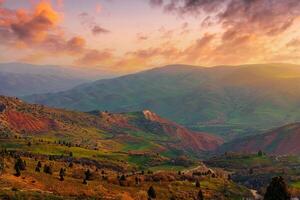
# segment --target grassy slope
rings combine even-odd
[[[27,97],[28,100],[54,106],[82,110],[91,110],[95,109],[117,111],[126,111],[150,109],[164,117],[200,130],[210,130],[231,137],[238,134],[246,134],[264,130],[289,122],[293,122],[300,119],[299,101],[300,97],[298,90],[300,86],[300,70],[298,66],[288,65],[271,64],[269,65],[254,65],[250,66],[203,68],[188,66],[169,66],[131,75],[109,80],[102,80],[81,86],[65,92]]]
[[[22,171],[21,177],[17,177],[13,176],[14,171],[12,161],[7,160],[5,172],[1,175],[0,184],[0,198],[7,196],[15,197],[15,199],[72,199],[109,199],[113,200],[122,199],[147,199],[147,190],[151,185],[156,189],[157,199],[166,200],[170,199],[172,194],[176,196],[180,199],[193,199],[192,197],[196,195],[199,189],[195,187],[194,182],[174,180],[172,181],[144,181],[139,185],[134,185],[134,180],[135,176],[127,178],[128,186],[121,187],[116,179],[117,175],[116,172],[105,169],[105,175],[109,180],[103,180],[100,171],[95,173],[95,169],[91,169],[93,173],[93,180],[88,181],[88,185],[83,185],[82,182],[84,167],[75,163],[72,168],[66,167],[66,163],[44,160],[41,164],[52,164],[53,168],[53,175],[48,175],[42,172],[39,173],[34,171],[37,162],[32,159],[25,159],[27,164],[26,171]],[[247,189],[232,182],[221,178],[201,177],[200,180],[202,190],[206,199],[213,199],[217,197],[223,196],[225,200],[241,199],[246,196],[250,195]],[[58,171],[62,167],[66,168],[66,176],[63,182],[59,181]],[[226,196],[224,196],[224,190],[226,186]]]
[[[143,112],[135,112],[115,114],[111,113],[94,111],[89,113],[76,112],[59,109],[54,109],[47,107],[34,104],[28,104],[15,98],[3,97],[0,96],[0,106],[5,108],[0,111],[0,147],[12,150],[22,151],[42,154],[47,155],[68,155],[71,151],[74,157],[95,159],[99,161],[114,160],[117,164],[122,166],[122,161],[128,166],[140,168],[153,167],[161,165],[170,165],[172,168],[171,160],[183,155],[187,156],[193,159],[201,154],[210,143],[214,146],[214,138],[204,134],[202,138],[190,137],[196,140],[200,140],[205,146],[194,146],[191,150],[188,136],[196,133],[186,132],[182,135],[176,135],[176,130],[180,127],[166,120],[161,122],[152,121],[146,117]],[[64,145],[58,143],[71,143],[71,147]],[[188,131],[180,126],[181,130]],[[30,141],[32,146],[27,146]],[[162,127],[167,126],[166,130]]]

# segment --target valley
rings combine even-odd
[[[261,155],[246,153],[232,153],[236,149],[233,144],[225,143],[221,138],[208,133],[190,131],[184,127],[161,117],[149,110],[137,112],[117,113],[94,111],[86,113],[61,109],[56,109],[36,104],[29,104],[17,98],[0,96],[0,122],[1,126],[0,135],[0,145],[2,161],[0,164],[1,182],[0,198],[7,198],[56,199],[75,199],[79,197],[86,199],[147,199],[149,187],[154,186],[158,199],[194,199],[201,192],[205,199],[239,199],[243,198],[254,199],[253,190],[257,190],[259,194],[263,194],[273,176],[282,176],[288,182],[291,194],[298,197],[300,193],[298,171],[298,166],[300,161],[298,156],[282,156],[276,152],[269,152],[267,156],[262,150]],[[26,169],[21,171],[21,176],[16,176],[15,160],[21,158],[26,164]],[[37,171],[36,166],[40,161],[43,167],[51,165],[51,173],[43,172],[42,167]],[[60,180],[61,169],[65,170],[64,175],[64,180]],[[85,182],[85,178],[87,169],[91,174]],[[195,186],[198,181],[201,186]]]

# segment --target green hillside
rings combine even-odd
[[[267,64],[263,65],[225,66],[208,68],[180,65],[167,66],[117,78],[97,81],[89,84],[85,84],[70,90],[63,92],[25,97],[26,100],[56,107],[87,111],[91,110],[128,111],[149,109],[164,117],[168,118],[186,126],[199,130],[213,132],[224,136],[228,139],[241,134],[251,134],[266,130],[276,126],[300,120],[300,108],[299,104],[300,96],[299,90],[300,86],[300,67],[295,65],[281,64]]]

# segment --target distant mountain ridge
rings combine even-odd
[[[299,91],[300,85],[300,69],[299,65],[281,64],[263,64],[261,65],[223,66],[209,68],[193,66],[179,65],[166,66],[116,78],[97,81],[79,86],[63,92],[30,96],[25,98],[31,102],[57,107],[84,111],[95,110],[107,110],[115,112],[121,112],[150,109],[162,116],[194,129],[222,134],[228,139],[241,135],[252,134],[265,131],[281,124],[291,123],[300,120],[300,95]]]
[[[84,83],[89,82],[96,79],[112,77],[112,74],[102,71],[95,69],[91,73],[92,69],[87,69],[73,67],[69,67],[46,65],[36,65],[20,63],[0,63],[0,95],[15,96],[22,96],[42,93],[46,93],[57,92],[69,89]]]

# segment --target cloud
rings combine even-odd
[[[110,33],[110,31],[98,25],[95,25],[92,29],[92,33],[95,35],[104,34]]]
[[[32,14],[34,15],[29,15],[25,12],[27,11],[19,10],[16,13],[17,20],[12,22],[10,25],[10,28],[12,31],[18,38],[26,43],[36,42],[40,42],[44,41],[47,37],[48,31],[49,31],[55,27],[58,22],[59,18],[59,16],[52,8],[50,4],[43,2],[36,6],[34,13]]]
[[[56,29],[58,23],[61,18],[59,14],[52,9],[51,4],[44,2],[40,2],[35,8],[33,12],[30,12],[24,9],[12,10],[4,8],[0,8],[0,27],[1,41],[7,43],[22,43],[25,45],[31,46],[42,43],[47,40],[50,34],[55,34]]]
[[[98,50],[93,49],[86,51],[84,55],[82,57],[75,61],[76,64],[81,65],[89,65],[93,66],[97,65],[102,64],[111,60],[112,58],[113,60],[113,55],[111,51],[112,50]]]
[[[94,17],[89,14],[85,12],[83,12],[79,14],[79,17],[82,25],[90,29],[92,34],[95,35],[111,33],[110,32],[108,29],[104,28],[96,23],[96,21]]]
[[[64,31],[58,26],[61,19],[61,15],[53,9],[50,3],[42,2],[37,4],[33,11],[25,10],[24,9],[12,10],[4,8],[0,8],[0,40],[2,45],[5,45],[11,48],[16,48],[26,50],[31,50],[30,54],[22,58],[21,60],[36,62],[47,57],[60,56],[81,57],[75,61],[76,64],[95,64],[107,58],[111,58],[111,53],[108,51],[100,51],[88,48],[86,44],[86,40],[81,36],[66,36]],[[109,31],[98,26],[93,27],[93,34],[107,33]]]
[[[166,12],[179,14],[180,15],[199,15],[204,14],[208,17],[204,20],[206,25],[215,20],[225,28],[236,28],[240,31],[262,33],[260,34],[276,35],[283,32],[293,25],[294,20],[300,15],[300,0],[226,0],[150,0],[150,4],[162,7]]]

